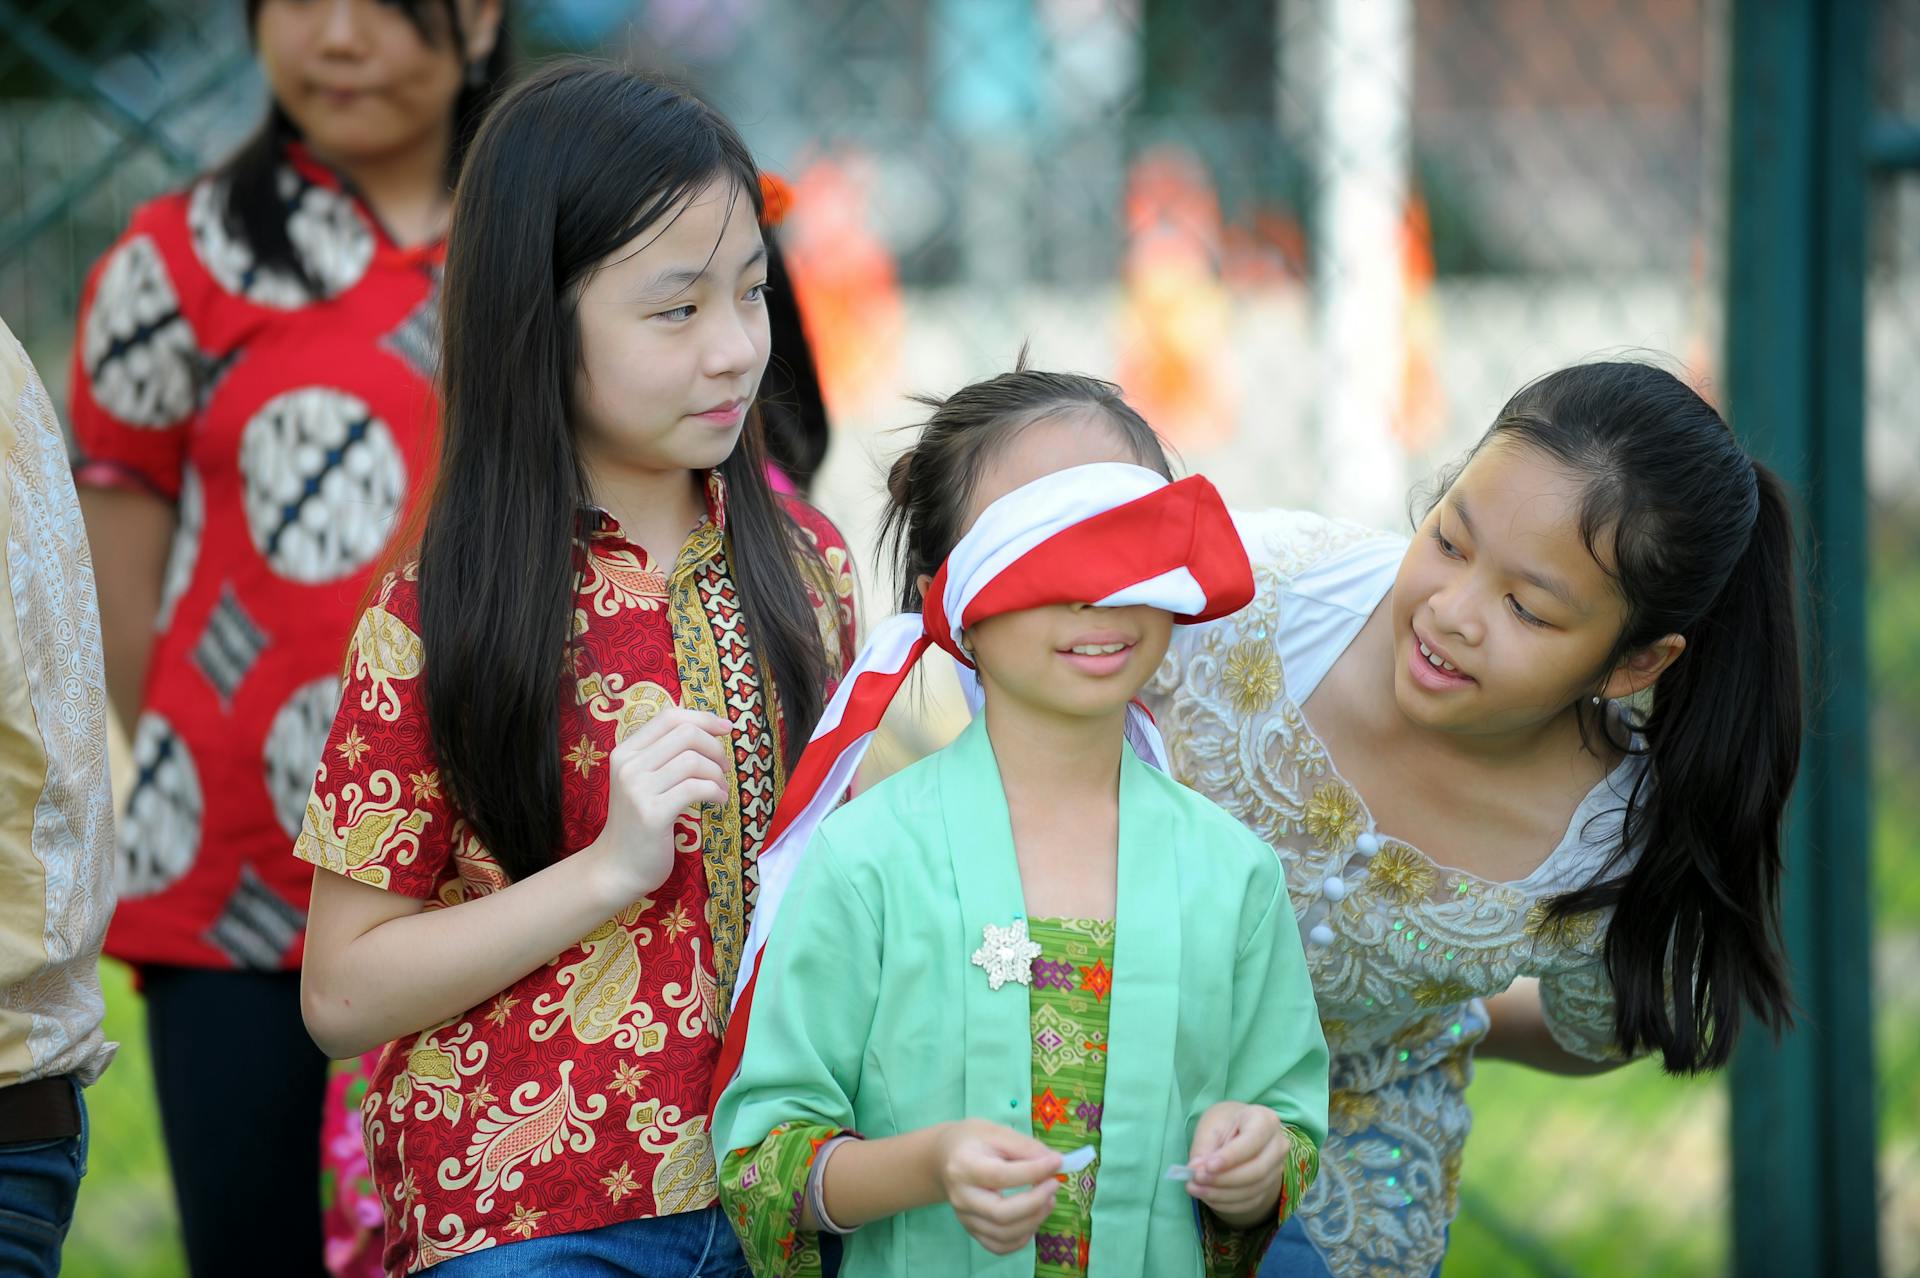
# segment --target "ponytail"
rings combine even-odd
[[[1779,477],[1747,455],[1713,407],[1671,374],[1646,364],[1616,362],[1577,366],[1543,377],[1514,395],[1488,434],[1536,447],[1586,481],[1580,524],[1587,546],[1614,577],[1628,614],[1608,667],[1669,634],[1682,635],[1687,646],[1656,682],[1636,742],[1615,742],[1646,760],[1629,796],[1619,844],[1591,882],[1549,903],[1554,919],[1611,909],[1603,953],[1614,991],[1616,1043],[1623,1052],[1658,1051],[1671,1073],[1697,1072],[1725,1066],[1748,1012],[1777,1035],[1791,1021],[1793,1006],[1780,930],[1781,824],[1800,758],[1802,706],[1793,520]]]
[[[1625,1052],[1657,1048],[1672,1073],[1718,1068],[1727,1063],[1746,1007],[1776,1034],[1791,1018],[1791,997],[1779,931],[1782,815],[1798,768],[1802,718],[1791,517],[1782,484],[1772,472],[1755,463],[1759,507],[1747,547],[1712,607],[1687,633],[1688,648],[1658,682],[1642,730],[1648,764],[1633,793],[1622,845],[1643,850],[1624,878],[1561,897],[1552,907],[1557,915],[1614,905],[1604,951],[1614,989],[1616,1038]]]

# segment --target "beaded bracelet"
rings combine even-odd
[[[844,1133],[825,1141],[816,1153],[809,1171],[805,1187],[805,1197],[820,1230],[837,1235],[845,1235],[853,1232],[852,1228],[840,1226],[829,1217],[824,1204],[824,1172],[829,1157],[838,1146],[850,1140],[858,1139],[856,1135]]]

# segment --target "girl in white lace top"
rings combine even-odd
[[[1722,1066],[1746,1013],[1777,1029],[1790,1010],[1777,927],[1780,819],[1798,760],[1800,701],[1790,519],[1780,481],[1747,455],[1709,404],[1667,372],[1632,362],[1570,367],[1516,393],[1462,469],[1446,477],[1413,542],[1315,516],[1271,511],[1239,520],[1260,588],[1254,606],[1181,635],[1150,693],[1178,776],[1235,814],[1277,849],[1304,937],[1332,1063],[1331,1125],[1319,1180],[1260,1272],[1290,1278],[1421,1278],[1437,1270],[1455,1208],[1469,1117],[1464,1097],[1475,1050],[1567,1073],[1588,1072],[1654,1050],[1674,1072]]]

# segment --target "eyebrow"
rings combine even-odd
[[[1584,615],[1589,611],[1577,598],[1571,587],[1558,578],[1523,567],[1515,570],[1520,578],[1551,595],[1574,612]],[[1469,537],[1479,540],[1473,522],[1462,499],[1456,496],[1451,501],[1452,510],[1465,529]]]
[[[664,295],[669,297],[678,295],[707,277],[711,272],[711,263],[700,268],[684,267],[665,270],[655,275],[636,291],[636,296],[653,297]],[[740,272],[744,272],[767,261],[767,249],[763,242],[741,265]]]

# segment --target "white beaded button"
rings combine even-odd
[[[1337,876],[1327,876],[1321,886],[1322,892],[1329,901],[1337,903],[1343,899],[1347,893],[1347,886],[1343,879]]]
[[[1371,832],[1366,832],[1359,835],[1356,840],[1356,849],[1362,856],[1371,857],[1378,853],[1381,846],[1379,837]]]
[[[1321,946],[1330,945],[1334,939],[1334,932],[1325,922],[1314,926],[1309,933],[1309,939],[1314,945]]]

